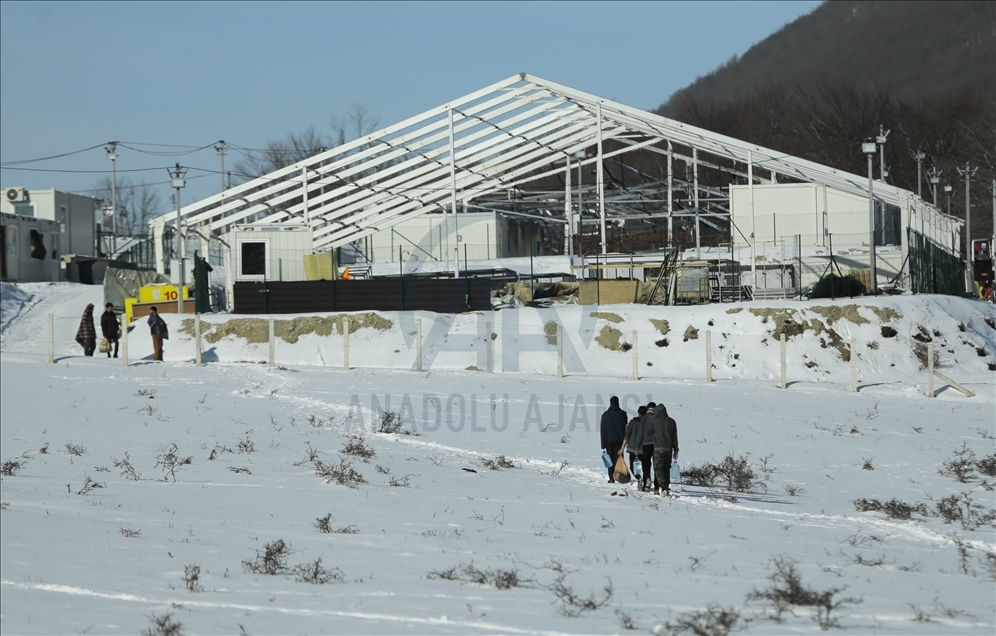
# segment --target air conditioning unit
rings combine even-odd
[[[18,187],[14,188],[7,188],[5,195],[7,200],[12,203],[21,203],[29,201],[29,194],[28,190],[22,187]]]

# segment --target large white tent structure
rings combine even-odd
[[[179,224],[182,236],[201,239],[202,250],[238,224],[305,224],[311,227],[313,251],[320,252],[349,244],[418,215],[436,213],[447,219],[488,199],[526,195],[530,184],[547,183],[543,192],[530,194],[543,200],[544,213],[565,225],[565,238],[578,233],[582,223],[596,228],[601,253],[607,253],[606,226],[614,220],[630,218],[637,204],[644,214],[666,222],[670,238],[674,221],[693,224],[696,243],[704,224],[730,226],[730,183],[746,186],[747,224],[754,225],[754,185],[784,183],[817,185],[853,197],[868,197],[868,179],[679,122],[523,73],[486,87],[411,118],[228,189],[151,221],[158,271],[165,271],[170,259],[168,233]],[[902,228],[914,228],[944,250],[957,254],[963,223],[903,189],[876,181],[872,193],[878,204],[900,210]],[[630,188],[606,181],[606,165],[634,152],[654,154],[662,167],[656,184],[646,180]],[[572,177],[594,172],[583,211],[572,198]],[[722,171],[730,178],[726,185],[699,181],[700,170]],[[736,229],[752,245],[755,235],[753,226]],[[565,253],[571,253],[573,241],[565,240]],[[902,232],[903,254],[909,250]],[[548,187],[555,180],[560,190]]]

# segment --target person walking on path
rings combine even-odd
[[[668,415],[666,407],[661,403],[655,407],[653,414],[654,439],[653,464],[656,482],[654,493],[660,495],[670,496],[670,475],[672,459],[677,459],[679,451],[676,421]]]
[[[164,320],[159,316],[157,308],[154,306],[150,308],[150,313],[147,323],[150,328],[154,351],[154,360],[159,361],[163,361],[163,340],[169,339],[168,328]]]
[[[646,420],[647,406],[640,406],[636,417],[630,420],[626,428],[626,436],[623,447],[623,452],[629,452],[630,458],[631,474],[637,475],[634,465],[635,459],[640,459],[643,478],[638,485],[639,490],[644,491],[649,483],[650,457],[644,457],[644,440],[646,433]]]
[[[610,401],[610,406],[602,415],[600,425],[601,448],[605,450],[613,461],[621,454],[621,449],[625,438],[627,415],[619,406],[619,400],[618,396],[611,396]],[[609,466],[608,471],[608,483],[616,483],[613,476],[614,466]]]
[[[643,417],[644,429],[644,437],[642,443],[642,450],[640,454],[643,465],[644,485],[643,490],[649,492],[650,490],[650,483],[652,478],[655,489],[659,486],[652,468],[654,448],[654,437],[653,412],[657,405],[652,401],[647,404],[645,415]]]
[[[75,340],[83,347],[85,356],[92,357],[96,348],[96,332],[93,317],[94,304],[88,304],[85,308]]]
[[[101,328],[103,338],[113,345],[113,357],[117,359],[118,355],[120,334],[120,325],[112,303],[105,304],[105,311],[101,317]],[[109,359],[112,355],[110,348],[108,348],[107,356]]]

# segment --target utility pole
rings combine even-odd
[[[996,179],[994,179],[992,183],[991,190],[993,194],[993,217],[992,234],[990,237],[990,256],[993,252],[993,243],[996,238]]]
[[[178,267],[177,314],[184,314],[184,302],[183,293],[184,279],[183,242],[181,234],[181,206],[180,191],[185,185],[185,176],[188,169],[176,163],[174,169],[168,171],[171,178],[171,185],[176,191],[175,196],[176,218],[176,252],[178,259]]]
[[[214,147],[220,158],[220,167],[221,189],[222,193],[226,189],[225,178],[225,155],[230,147],[224,140],[220,140]]]
[[[964,169],[957,169],[960,176],[963,176],[965,180],[965,243],[966,265],[966,291],[972,292],[974,284],[974,277],[972,255],[972,251],[970,203],[970,181],[979,168],[971,168],[967,161]]]
[[[922,163],[926,156],[922,150],[918,150],[916,154],[917,168],[917,195],[922,201],[922,180],[921,171]]]
[[[868,171],[868,179],[869,227],[870,280],[871,289],[869,290],[873,295],[877,295],[877,280],[876,261],[875,238],[875,214],[873,188],[873,158],[876,148],[876,141],[869,141],[862,144],[862,151],[867,155]]]
[[[110,256],[113,258],[114,246],[115,241],[112,240],[116,235],[116,170],[116,147],[119,142],[112,141],[104,148],[107,154],[107,158],[112,162],[112,199],[111,208],[112,244]]]
[[[937,198],[937,186],[943,171],[939,171],[934,165],[929,172],[928,170],[929,183],[930,182],[933,194],[933,204],[936,208],[938,203]]]
[[[887,138],[891,131],[884,128],[884,126],[880,125],[879,133],[875,140],[879,147],[880,153],[880,181],[884,183],[886,182],[887,173],[885,165],[884,154],[884,149]]]

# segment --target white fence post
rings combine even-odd
[[[416,319],[416,346],[417,366],[417,370],[422,373],[423,370],[422,343],[422,324],[421,319]]]
[[[786,386],[786,337],[783,332],[780,336],[780,388],[785,390]]]
[[[121,342],[122,366],[127,367],[129,364],[128,356],[129,356],[128,350],[129,334],[129,325],[127,321],[127,316],[123,316]]]
[[[487,363],[486,369],[489,374],[493,373],[493,351],[492,328],[492,322],[486,322],[486,341]]]
[[[634,329],[632,333],[632,380],[638,380],[639,375],[638,360],[638,332]]]
[[[928,388],[928,397],[933,398],[935,397],[934,377],[933,350],[933,344],[931,341],[927,346],[927,350]]]
[[[558,377],[564,377],[563,358],[563,329],[562,324],[558,322],[557,325],[556,335],[557,353],[557,371]]]
[[[857,383],[857,358],[855,348],[855,342],[854,338],[850,338],[849,341],[850,363],[851,385],[851,392],[858,392]]]
[[[350,368],[349,355],[349,317],[344,315],[343,320],[343,355],[344,369],[348,370]]]
[[[48,315],[48,363],[54,363],[54,314],[50,312]]]
[[[268,321],[269,356],[268,363],[270,367],[275,366],[275,338],[274,319],[270,318]]]
[[[202,367],[202,352],[201,329],[201,325],[200,314],[195,314],[195,362],[197,367]]]
[[[711,356],[711,331],[707,330],[705,339],[706,353],[706,382],[710,383],[713,381],[711,369],[712,369]]]

